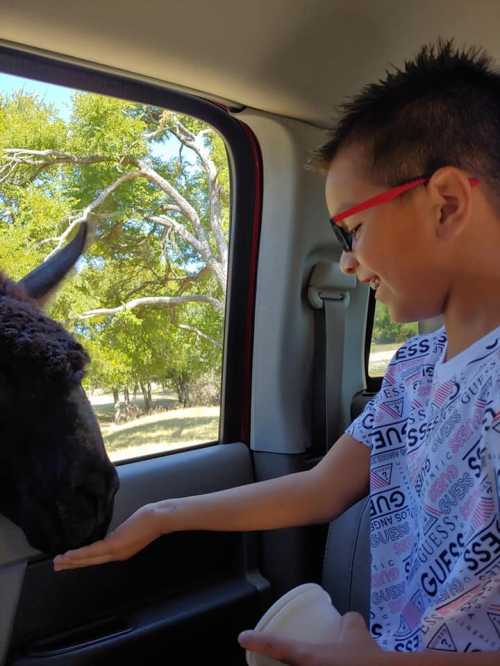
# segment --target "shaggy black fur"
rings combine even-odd
[[[63,389],[69,385],[81,381],[89,358],[82,346],[58,323],[50,319],[39,310],[36,302],[28,297],[21,288],[0,273],[0,357],[3,367],[15,367],[16,373],[24,373],[32,381],[57,383]]]
[[[17,285],[0,273],[0,512],[23,529],[29,544],[48,554],[55,554],[103,538],[111,519],[115,494],[119,485],[117,471],[108,458],[96,416],[81,384],[84,370],[89,358],[83,348],[62,326],[45,315],[30,295],[36,294],[41,303],[66,275],[69,261],[73,266],[75,259],[75,248],[70,247],[70,256],[47,267],[33,280],[33,272]]]

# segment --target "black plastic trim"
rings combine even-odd
[[[168,651],[167,661],[172,661],[173,651],[181,650],[184,657],[184,663],[197,663],[205,649],[215,648],[209,643],[211,634],[215,643],[222,642],[218,649],[225,649],[238,655],[236,636],[242,629],[253,626],[269,603],[269,586],[259,589],[244,577],[228,577],[214,582],[201,585],[180,597],[157,600],[139,609],[124,611],[93,624],[71,630],[31,644],[26,649],[11,654],[9,661],[10,666],[24,666],[39,664],[54,666],[64,666],[69,663],[88,666],[98,664],[153,663],[145,659]],[[244,652],[240,649],[238,663],[244,663]],[[206,634],[207,646],[202,644]],[[189,640],[196,635],[199,641]],[[182,663],[175,658],[172,663]]]
[[[365,341],[365,354],[364,352],[365,370],[366,394],[374,394],[379,391],[382,383],[382,377],[371,377],[369,374],[369,360],[375,316],[376,302],[374,292],[370,289],[367,314]]]

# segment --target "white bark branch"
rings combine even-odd
[[[132,300],[122,305],[112,308],[100,308],[88,311],[79,315],[78,319],[89,319],[94,317],[114,315],[124,311],[131,310],[140,306],[149,305],[163,307],[171,307],[184,304],[191,302],[206,303],[214,307],[220,312],[224,312],[224,304],[219,300],[207,295],[195,294],[176,297],[161,296],[157,297],[143,297]]]
[[[210,218],[210,223],[214,236],[218,252],[218,258],[220,263],[224,268],[224,286],[226,283],[226,271],[228,252],[227,244],[225,240],[221,225],[220,214],[220,193],[217,180],[218,176],[218,171],[216,165],[209,157],[207,152],[196,142],[202,135],[212,131],[211,129],[202,130],[198,135],[195,135],[183,125],[179,119],[175,118],[171,131],[177,138],[180,142],[191,150],[197,155],[205,170],[207,177],[209,190]]]
[[[211,186],[209,194],[211,224],[219,254],[219,259],[222,266],[224,266],[224,271],[226,274],[226,270],[228,255],[228,247],[222,231],[221,222],[220,199],[220,189],[217,181],[214,181]]]
[[[73,154],[53,149],[37,150],[31,149],[11,148],[7,148],[2,151],[9,157],[11,161],[20,164],[25,164],[38,166],[42,164],[63,163],[92,164],[96,162],[109,161],[115,158],[99,155],[93,155],[78,157]]]
[[[45,262],[64,245],[67,238],[71,233],[73,229],[81,223],[85,221],[89,222],[94,210],[98,208],[106,199],[114,191],[125,182],[132,180],[142,175],[141,171],[131,171],[121,176],[115,181],[101,192],[82,212],[80,215],[75,218],[59,238],[59,241],[57,245],[45,259]]]
[[[161,216],[156,215],[145,218],[146,219],[172,229],[187,242],[193,246],[207,262],[210,260],[210,247],[207,252],[207,247],[188,231],[185,226],[169,217],[162,215]]]
[[[222,348],[222,344],[219,341],[215,340],[201,331],[195,327],[189,325],[183,324],[179,324],[178,327],[179,328],[187,330],[193,332],[202,338],[205,339],[218,348]]]
[[[197,238],[206,246],[207,252],[210,252],[209,244],[204,230],[201,224],[198,214],[191,204],[164,178],[143,160],[138,160],[137,163],[140,168],[143,175],[149,180],[157,185],[160,189],[168,194],[175,202],[190,221],[194,227]]]
[[[2,151],[7,159],[0,158],[0,184],[12,181],[18,172],[23,172],[24,167],[33,167],[23,180],[18,179],[18,184],[34,181],[42,172],[55,166],[64,164],[81,165],[87,165],[105,162],[116,162],[122,165],[132,165],[136,163],[135,158],[124,154],[119,160],[113,157],[98,155],[79,156],[54,149],[39,150],[15,148],[7,148]]]
[[[79,157],[69,153],[52,149],[40,150],[16,148],[7,148],[3,150],[5,164],[0,167],[0,183],[7,182],[23,167],[36,167],[36,172],[31,178],[35,177],[43,170],[59,164],[77,164],[86,165],[109,161],[113,161],[114,158],[100,155],[92,155]],[[131,158],[123,157],[124,162],[130,162]]]
[[[158,129],[148,132],[143,133],[142,136],[146,141],[151,140],[155,138],[168,131],[168,128],[164,127],[159,127]]]
[[[227,288],[226,279],[226,267],[214,257],[210,247],[207,248],[201,243],[181,224],[171,218],[164,216],[150,216],[147,219],[160,224],[171,229],[181,237],[200,253],[208,266],[215,276],[224,294]]]

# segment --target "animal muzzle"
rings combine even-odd
[[[103,538],[106,534],[113,514],[114,498],[118,488],[118,479],[114,469],[115,473],[110,482],[107,493],[103,496],[95,496],[83,491],[79,494],[74,494],[68,501],[60,500],[38,507],[38,512],[29,511],[30,521],[19,521],[23,528],[28,542],[34,547],[49,555],[54,555],[83,546]]]

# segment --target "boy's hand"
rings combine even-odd
[[[158,523],[158,515],[153,505],[145,505],[139,509],[105,538],[92,544],[67,552],[54,558],[54,570],[58,571],[95,565],[118,560],[125,560],[144,548],[161,534]]]
[[[272,658],[290,666],[355,666],[361,666],[369,655],[382,652],[369,633],[364,620],[360,614],[351,612],[342,616],[339,635],[331,643],[315,644],[283,638],[266,632],[246,631],[239,635],[240,645],[244,648]]]

